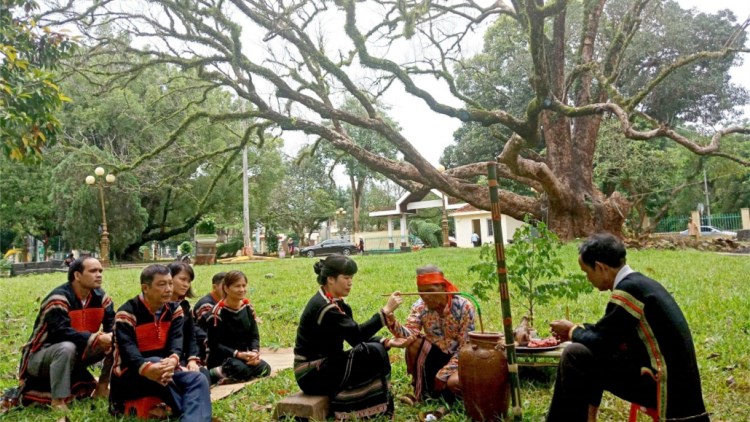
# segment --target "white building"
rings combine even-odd
[[[491,216],[491,212],[478,209],[471,205],[467,204],[456,210],[452,215],[455,221],[455,234],[456,242],[458,247],[473,247],[471,240],[472,234],[476,232],[480,238],[480,243],[483,244],[490,242],[494,242],[494,235]],[[504,244],[507,244],[509,239],[512,239],[516,230],[525,223],[505,214],[501,215],[501,226],[504,239],[503,240]]]

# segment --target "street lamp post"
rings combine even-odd
[[[441,191],[442,197],[442,207],[443,215],[442,222],[442,226],[443,248],[450,248],[450,244],[448,226],[447,208],[446,197],[445,193]],[[436,168],[442,173],[447,169],[441,165]]]
[[[115,183],[115,176],[112,174],[108,174],[104,178],[105,170],[101,167],[97,167],[94,172],[97,177],[89,175],[85,180],[86,184],[99,189],[101,202],[102,212],[101,241],[100,240],[101,260],[102,268],[110,268],[109,251],[109,243],[106,218],[104,195],[104,181],[110,184]],[[94,186],[96,184],[99,186]]]
[[[336,218],[339,231],[339,235],[342,240],[343,238],[343,219],[345,218],[346,212],[343,208],[339,208],[335,213]]]

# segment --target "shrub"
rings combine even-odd
[[[208,216],[204,216],[198,223],[196,227],[198,234],[215,234],[216,230],[214,217]]]
[[[228,253],[228,257],[233,257],[236,255],[237,251],[242,249],[244,245],[244,239],[235,239],[225,243],[217,246],[216,253],[216,257],[219,258]]]
[[[562,260],[558,255],[562,244],[557,236],[546,228],[546,224],[539,222],[534,228],[526,217],[524,225],[514,233],[513,242],[506,250],[506,260],[508,281],[515,288],[511,290],[511,297],[515,300],[519,300],[529,313],[530,324],[533,326],[535,306],[548,304],[553,298],[564,297],[574,301],[579,294],[591,292],[594,288],[586,279],[584,274],[569,272],[565,275]],[[474,294],[487,300],[487,291],[492,288],[497,289],[496,263],[494,245],[487,244],[482,247],[480,254],[480,263],[470,267],[469,272],[478,274],[480,280],[472,286]]]
[[[179,245],[178,249],[180,254],[184,256],[184,255],[188,255],[192,253],[193,249],[193,246],[191,242],[185,241]]]
[[[265,241],[267,250],[269,254],[278,252],[279,248],[279,244],[278,237],[276,233],[270,225],[266,231]]]
[[[423,220],[412,220],[408,226],[410,233],[415,235],[426,245],[430,247],[440,247],[442,244],[442,230],[439,225]]]

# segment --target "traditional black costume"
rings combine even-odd
[[[244,299],[239,309],[234,309],[226,305],[225,300],[220,301],[211,312],[206,321],[208,328],[208,349],[207,366],[211,369],[218,368],[219,373],[224,379],[232,381],[246,381],[270,375],[271,367],[267,362],[261,360],[258,365],[248,365],[246,361],[236,358],[238,352],[259,351],[260,347],[259,333],[254,309],[248,299]]]
[[[212,310],[219,301],[220,299],[216,298],[212,292],[198,300],[192,310],[193,319],[195,324],[195,337],[199,350],[199,356],[203,362],[206,362],[206,344],[208,327],[206,321]]]
[[[105,333],[112,332],[115,315],[112,299],[101,289],[92,290],[85,300],[80,298],[70,282],[54,289],[42,302],[30,339],[23,347],[19,370],[20,390],[22,403],[28,405],[36,402],[50,403],[52,399],[60,399],[72,396],[79,397],[90,396],[96,385],[96,381],[86,368],[105,358],[105,352],[98,344],[98,333],[100,329]],[[45,366],[40,362],[36,362],[44,353],[51,353],[58,356],[49,356],[53,360],[60,356],[63,360],[74,361],[74,366],[62,368],[58,365],[47,362],[47,371],[35,366]],[[102,382],[107,382],[112,365],[111,358],[107,358],[102,371]]]
[[[297,332],[294,367],[296,380],[304,393],[310,395],[324,395],[332,397],[331,407],[337,419],[361,418],[393,413],[393,400],[391,394],[391,370],[387,352],[383,344],[385,340],[373,336],[386,325],[386,317],[381,310],[363,324],[358,324],[353,320],[351,307],[341,299],[334,299],[321,287],[308,303],[302,315]],[[344,340],[353,347],[347,351],[342,350]]]
[[[183,343],[182,354],[180,357],[180,365],[186,367],[191,360],[199,364],[203,363],[200,357],[200,350],[198,345],[196,332],[197,328],[193,318],[190,305],[186,298],[178,302],[184,316],[183,329]],[[208,370],[204,366],[200,366],[200,371],[207,379],[210,383],[211,378]]]
[[[125,403],[147,397],[157,397],[170,406],[175,414],[182,415],[182,421],[211,421],[211,406],[208,380],[200,373],[176,370],[172,382],[164,386],[145,377],[145,372],[149,366],[159,362],[165,358],[181,359],[184,340],[183,336],[184,312],[177,302],[169,302],[153,314],[141,294],[125,303],[119,308],[115,318],[115,364],[111,381],[110,409],[114,414],[130,412]]]
[[[695,422],[709,422],[709,417],[704,406],[699,373],[692,337],[686,319],[674,299],[661,284],[639,273],[631,272],[617,281],[603,317],[594,325],[589,324],[572,329],[571,339],[574,343],[566,348],[562,357],[548,418],[549,422],[565,422],[586,421],[588,405],[599,407],[603,389],[631,402],[657,410],[661,421],[677,420]]]

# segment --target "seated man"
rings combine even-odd
[[[171,301],[173,287],[170,270],[162,265],[150,265],[141,272],[142,293],[124,304],[119,308],[115,318],[115,363],[111,384],[110,409],[112,413],[141,414],[141,409],[126,406],[126,402],[135,402],[140,399],[156,398],[172,408],[174,414],[186,422],[210,422],[212,413],[208,380],[199,372],[179,371],[179,361],[183,345],[183,312],[179,304]]]
[[[197,301],[192,310],[195,323],[195,336],[199,351],[199,356],[204,364],[207,358],[206,354],[206,344],[208,327],[206,321],[210,314],[213,308],[220,300],[224,298],[224,293],[222,288],[223,282],[226,272],[219,272],[212,277],[212,291],[207,295]]]
[[[469,300],[457,295],[424,295],[413,304],[405,327],[394,319],[392,314],[387,316],[388,328],[396,338],[388,343],[390,347],[406,348],[407,371],[412,377],[416,401],[427,397],[440,396],[447,392],[457,394],[460,390],[458,372],[458,353],[461,347],[469,341],[468,333],[475,329],[475,311]],[[417,270],[417,284],[419,292],[458,292],[457,288],[444,278],[442,271],[436,265],[427,265]],[[453,394],[447,394],[449,399]]]
[[[68,282],[56,288],[42,301],[32,334],[27,344],[23,346],[19,372],[21,403],[26,405],[34,403],[48,403],[56,410],[67,410],[66,403],[75,398],[90,397],[94,391],[94,397],[107,397],[109,377],[112,366],[111,354],[105,359],[112,345],[112,332],[115,313],[112,300],[102,289],[102,266],[97,259],[88,257],[74,260],[68,269]],[[86,368],[104,359],[104,363],[98,383]]]
[[[550,328],[561,341],[573,341],[562,353],[552,400],[547,417],[548,422],[595,422],[604,389],[629,402],[657,410],[660,420],[676,420],[696,422],[709,422],[709,416],[704,406],[700,379],[693,341],[686,319],[672,296],[661,284],[631,269],[626,263],[626,251],[622,243],[611,234],[597,234],[584,241],[579,250],[579,264],[591,283],[601,291],[613,290],[603,317],[595,324],[576,325],[566,320],[553,321]]]

